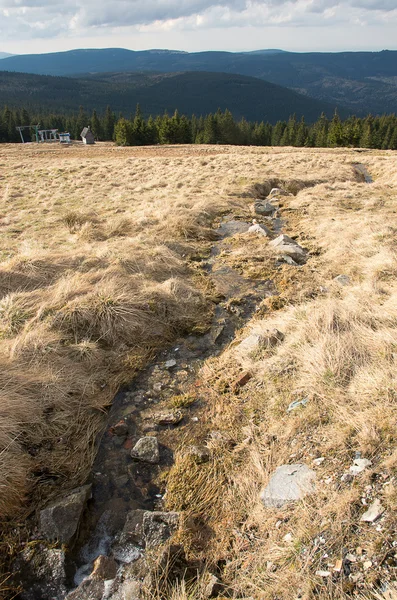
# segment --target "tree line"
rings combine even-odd
[[[87,115],[82,107],[76,115],[47,114],[29,114],[25,109],[15,110],[5,107],[0,113],[0,142],[20,142],[20,135],[16,129],[17,125],[40,124],[41,129],[56,128],[60,131],[68,131],[73,139],[79,140],[83,128],[89,124],[97,140],[106,141],[114,141],[120,146],[165,144],[221,144],[271,146],[324,147],[358,147],[397,150],[397,118],[396,114],[359,118],[352,116],[342,121],[336,111],[332,120],[322,114],[316,122],[311,124],[306,123],[304,118],[298,119],[293,115],[286,121],[279,121],[274,125],[267,122],[249,122],[243,119],[236,121],[230,111],[226,110],[200,117],[180,115],[176,110],[172,116],[166,114],[155,117],[144,118],[138,105],[135,112],[130,118],[115,114],[109,106],[102,116],[93,111],[92,115]],[[24,135],[26,141],[30,141],[32,135],[25,130]]]

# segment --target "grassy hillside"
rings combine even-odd
[[[397,89],[396,84],[397,68],[396,51],[327,53],[254,52],[250,53],[211,52],[189,53],[185,52],[152,50],[137,52],[121,49],[102,49],[100,50],[76,50],[65,52],[40,55],[30,55],[11,57],[1,62],[0,68],[5,70],[52,75],[67,75],[87,73],[142,71],[173,72],[186,71],[212,71],[238,74],[256,77],[299,91],[318,99],[342,103],[354,110],[379,114],[397,111]]]
[[[102,113],[109,104],[115,112],[121,111],[127,116],[134,112],[138,102],[145,114],[157,115],[167,111],[171,113],[176,109],[185,114],[206,115],[220,108],[224,111],[227,107],[238,118],[244,117],[248,120],[274,122],[284,119],[295,113],[298,118],[303,115],[307,121],[315,121],[323,111],[331,118],[336,105],[311,99],[288,89],[255,78],[221,73],[204,73],[200,72],[157,74],[128,73],[118,74],[104,74],[99,77],[90,76],[80,79],[0,72],[0,91],[2,103],[12,106],[23,106],[29,110],[76,111],[82,104],[86,110],[95,109]],[[341,108],[340,112],[341,116],[347,116],[347,111]]]
[[[105,431],[111,460],[94,467],[94,493],[105,494],[109,487],[116,517],[155,498],[160,509],[182,513],[172,547],[156,547],[129,565],[116,563],[120,579],[142,582],[147,599],[207,600],[203,579],[212,573],[227,597],[264,600],[392,598],[395,575],[395,512],[397,508],[396,395],[397,296],[396,217],[397,170],[394,152],[371,151],[358,155],[354,150],[185,146],[126,148],[97,143],[94,147],[49,145],[1,146],[2,172],[0,266],[0,456],[2,535],[0,557],[15,551],[22,541],[26,561],[44,549],[63,553],[62,544],[38,542],[35,510],[87,480],[94,458],[98,433]],[[279,465],[305,464],[315,473],[315,488],[303,499],[278,507],[264,506],[260,494]],[[283,263],[268,239],[278,236],[280,228],[305,248],[306,262],[300,265]],[[141,435],[159,438],[159,465],[135,465],[130,450]],[[128,382],[149,362],[151,366],[116,406],[120,412],[107,413],[119,383]],[[255,200],[267,198],[274,184],[284,189],[269,199],[281,220],[255,214]],[[183,417],[175,427],[156,427],[152,414],[168,414],[177,406]],[[359,155],[375,181],[366,185],[354,169]],[[268,237],[246,230],[253,216],[269,229]],[[197,360],[195,352],[208,333],[212,355]],[[381,508],[374,523],[361,518],[375,501]],[[129,436],[120,440],[112,428],[121,418]],[[180,551],[176,565],[165,560],[176,547]],[[187,570],[196,581],[174,578]],[[362,471],[351,471],[355,460],[364,461]],[[235,228],[220,240],[229,219]],[[261,282],[270,293],[252,293]],[[0,593],[11,585],[0,576]],[[164,364],[170,354],[174,359],[170,368]],[[233,318],[237,330],[228,328]],[[129,486],[140,494],[132,497]],[[197,447],[206,454],[191,453]]]

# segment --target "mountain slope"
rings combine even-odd
[[[73,74],[136,71],[174,72],[187,71],[206,71],[231,73],[257,77],[276,84],[291,88],[320,100],[326,99],[332,103],[342,102],[352,110],[379,113],[397,111],[397,51],[324,53],[294,53],[279,51],[262,51],[244,53],[214,52],[189,53],[180,51],[152,50],[139,52],[117,49],[92,49],[37,55],[15,56],[1,60],[0,69],[21,72],[64,76]]]
[[[330,117],[336,106],[306,97],[291,90],[255,78],[232,74],[195,72],[164,74],[147,74],[137,73],[105,74],[98,79],[90,75],[83,79],[54,77],[15,73],[0,72],[0,96],[3,103],[12,106],[26,107],[30,110],[48,110],[60,112],[76,111],[82,104],[86,110],[95,109],[102,113],[109,104],[115,112],[121,111],[127,116],[134,112],[136,104],[140,104],[145,115],[157,115],[167,111],[171,113],[177,108],[181,113],[202,115],[228,108],[238,118],[244,117],[248,120],[268,121],[273,123],[281,119],[286,119],[294,112],[299,119],[303,114],[307,121],[315,121],[323,111]],[[338,110],[343,117],[348,113],[343,108]]]

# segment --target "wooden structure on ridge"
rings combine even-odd
[[[88,144],[90,145],[95,144],[95,138],[93,133],[91,130],[90,126],[88,126],[83,129],[80,135],[82,139],[84,144]]]

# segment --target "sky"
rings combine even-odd
[[[397,0],[282,0],[18,0],[0,0],[0,51],[19,54],[53,52],[79,48],[123,47],[135,50],[162,48],[190,51],[215,50],[242,51],[269,48],[276,48],[293,51],[325,51],[397,49]]]

